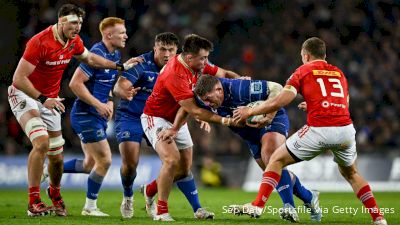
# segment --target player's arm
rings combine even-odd
[[[220,123],[224,125],[229,126],[234,125],[233,120],[232,122],[231,118],[222,117],[207,110],[199,107],[197,105],[194,98],[190,98],[188,99],[182,100],[178,102],[181,107],[182,108],[196,119],[203,121],[215,123]]]
[[[217,74],[216,72],[215,76],[225,78],[239,78],[242,77],[238,74],[232,71],[223,69],[223,68],[218,67]]]
[[[84,83],[89,80],[89,78],[79,66],[75,71],[73,75],[69,84],[69,86],[72,91],[79,99],[88,104],[96,108],[96,109],[101,116],[108,118],[112,115],[112,110],[108,105],[101,102],[96,98],[92,95],[85,85]]]
[[[113,91],[115,95],[123,99],[131,101],[133,98],[141,88],[139,87],[134,88],[131,81],[128,79],[124,77],[119,77],[114,87]]]
[[[295,99],[297,93],[296,89],[292,86],[290,85],[286,85],[283,89],[277,96],[272,98],[268,98],[266,101],[259,105],[254,107],[255,108],[244,107],[240,107],[234,111],[233,118],[236,123],[245,121],[248,117],[254,115],[267,114],[276,111],[285,106]]]
[[[88,65],[95,68],[108,69],[115,69],[120,71],[124,71],[129,69],[135,65],[143,61],[144,60],[140,57],[135,57],[130,59],[124,63],[117,63],[107,59],[94,53],[90,52],[85,48],[83,53],[81,55],[77,55],[75,56],[79,61],[83,62]]]
[[[23,58],[21,58],[13,76],[13,85],[18,89],[22,91],[29,96],[34,99],[37,99],[40,95],[41,93],[34,87],[32,83],[28,78],[33,72],[35,70],[36,66],[32,64]]]

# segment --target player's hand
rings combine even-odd
[[[124,71],[126,71],[133,67],[134,66],[145,61],[144,60],[142,57],[133,57],[131,58],[124,63],[123,62]]]
[[[307,111],[307,104],[304,100],[303,102],[301,102],[298,106],[299,109],[305,112]]]
[[[111,119],[112,119],[114,106],[114,102],[112,101],[107,101],[107,103],[106,103],[109,107],[111,109],[111,113],[109,115],[107,119],[108,119],[109,122]]]
[[[233,111],[233,119],[234,123],[238,124],[243,123],[247,120],[246,119],[250,116],[250,107],[244,106],[239,106],[238,108]]]
[[[237,79],[247,80],[251,80],[251,77],[249,76],[241,76],[238,78]]]
[[[170,128],[168,129],[164,129],[158,132],[157,135],[158,140],[165,141],[167,141],[168,144],[172,143],[173,139],[176,137],[177,133],[178,132],[174,129]]]
[[[56,111],[60,114],[65,112],[65,107],[62,102],[64,99],[65,98],[60,98],[56,97],[58,98],[47,98],[47,99],[43,104],[43,106],[51,110],[54,115],[55,115],[55,111]]]
[[[142,87],[136,87],[136,88],[132,86],[128,89],[130,90],[123,90],[121,94],[120,92],[120,97],[123,99],[131,101],[136,95],[137,93],[141,88]]]
[[[202,129],[208,133],[210,133],[211,129],[211,127],[209,123],[207,122],[196,119],[196,121],[200,123],[200,129]]]
[[[113,106],[114,105],[110,106],[107,101],[107,103],[100,103],[94,107],[99,114],[101,116],[108,119],[108,118],[112,117],[113,110]]]

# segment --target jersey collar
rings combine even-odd
[[[66,48],[68,46],[69,40],[66,41],[68,42],[64,42],[62,38],[59,35],[57,28],[57,24],[54,24],[52,27],[52,31],[54,39],[60,43],[63,47],[64,48]]]
[[[184,60],[182,54],[179,54],[178,57],[178,61],[192,73],[192,75],[196,76],[196,74],[192,68],[191,69],[189,65],[187,65],[187,64]]]

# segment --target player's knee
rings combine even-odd
[[[179,167],[179,156],[177,157],[168,157],[163,160],[164,165],[172,169],[178,169]]]
[[[137,161],[133,163],[126,163],[122,165],[122,170],[126,171],[126,173],[131,174],[133,174],[136,170],[138,164]]]
[[[354,178],[357,174],[357,170],[352,167],[348,167],[350,168],[339,168],[339,170],[341,174],[347,181],[351,181],[355,179]]]
[[[32,142],[33,146],[33,151],[36,151],[41,153],[44,154],[48,153],[49,149],[49,141],[48,136],[39,136],[41,137],[36,137],[34,141]]]
[[[111,165],[112,161],[111,157],[105,157],[107,158],[103,158],[105,159],[101,161],[101,163],[103,168],[108,170]]]
[[[44,136],[48,136],[47,127],[44,123],[40,117],[33,117],[27,121],[25,125],[25,129],[24,129],[26,134],[32,143],[33,143],[36,138]],[[47,145],[48,147],[48,142]]]

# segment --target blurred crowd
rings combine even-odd
[[[169,1],[153,0],[141,2],[124,0],[118,1],[105,0],[89,1],[71,1],[84,7],[87,14],[80,34],[87,48],[101,39],[98,29],[98,24],[102,18],[109,16],[117,16],[125,19],[128,31],[129,40],[123,53],[124,59],[152,50],[155,34],[166,31],[174,32],[182,39],[186,34],[195,33],[210,39],[214,44],[214,50],[210,56],[210,61],[223,68],[232,70],[255,79],[266,79],[284,84],[294,69],[301,65],[300,50],[301,44],[307,37],[318,36],[325,40],[327,45],[327,60],[342,69],[348,78],[350,91],[350,105],[352,116],[357,132],[358,152],[377,151],[400,148],[400,103],[399,99],[400,85],[400,65],[399,61],[400,37],[400,2],[395,0],[367,1],[356,0],[350,1],[305,0],[285,1],[274,0],[266,1],[259,0]],[[28,39],[39,31],[56,22],[58,8],[64,1],[27,1],[9,3],[5,6],[9,13],[16,13],[10,16],[10,26],[15,23],[16,28],[10,29],[10,34],[7,54],[3,51],[0,60],[4,65],[1,70],[0,99],[0,154],[26,154],[30,148],[29,140],[25,136],[11,112],[7,100],[7,86],[11,84],[12,75]],[[196,154],[209,155],[248,155],[245,145],[225,127],[214,125],[210,135],[199,129],[197,122],[190,121],[191,132],[195,145]],[[68,110],[63,117],[63,135],[66,140],[65,151],[69,153],[81,153],[79,139],[71,130]],[[64,75],[60,96],[66,98],[65,105],[70,109],[75,97],[67,86],[77,63],[73,61]],[[297,105],[293,103],[287,108],[291,124],[290,134],[294,132],[305,123],[305,113],[297,109]],[[112,131],[109,136],[114,150],[118,152]],[[302,102],[300,97],[296,103]]]

